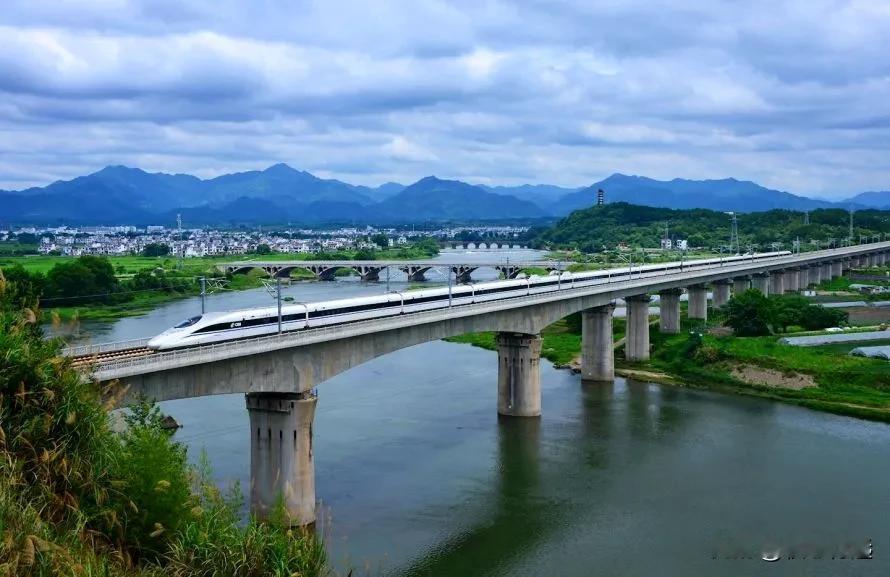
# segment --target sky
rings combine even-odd
[[[721,1],[607,0],[531,1],[343,0],[3,0],[0,15],[0,188],[19,189],[86,174],[111,163],[208,177],[285,162],[296,168],[358,184],[409,183],[429,174],[484,184],[544,183],[583,187],[616,172],[660,178],[738,178],[809,196],[843,198],[865,190],[890,190],[890,2],[883,0]]]

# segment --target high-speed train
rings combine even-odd
[[[785,251],[722,258],[663,263],[594,271],[553,273],[548,276],[532,276],[528,278],[457,285],[450,290],[446,287],[395,292],[379,295],[310,303],[290,304],[281,307],[281,331],[291,331],[443,308],[504,299],[625,280],[642,276],[655,276],[713,266],[755,261],[785,256],[792,253]],[[251,309],[208,313],[187,319],[150,340],[147,347],[154,350],[165,350],[273,334],[277,332],[279,320],[277,306]]]

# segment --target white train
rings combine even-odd
[[[458,285],[453,287],[450,295],[447,287],[396,292],[380,295],[303,304],[289,304],[282,306],[281,331],[291,331],[417,312],[451,306],[457,306],[619,281],[640,276],[655,276],[706,267],[721,263],[728,264],[775,258],[792,254],[786,251],[682,262],[672,262],[596,271],[552,273],[548,276],[533,276],[529,278]],[[278,331],[278,307],[265,307],[254,309],[208,313],[187,319],[150,340],[147,347],[156,350],[165,350],[273,334]]]

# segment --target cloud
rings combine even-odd
[[[0,187],[18,188],[82,174],[112,163],[207,176],[282,162],[323,175],[370,185],[390,180],[408,182],[428,174],[488,183],[551,183],[580,187],[617,171],[663,178],[741,178],[804,194],[843,196],[863,189],[890,189],[890,166],[885,162],[890,135],[890,62],[884,46],[890,31],[890,7],[883,1],[784,0],[766,2],[631,0],[540,2],[409,0],[370,3],[361,1],[86,0],[75,5],[46,0],[7,0],[0,16]]]

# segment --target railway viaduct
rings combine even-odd
[[[688,317],[707,318],[707,285],[713,286],[713,307],[724,306],[732,293],[754,287],[765,293],[800,290],[854,267],[882,266],[890,253],[890,241],[734,264],[697,265],[691,260],[682,271],[644,273],[575,289],[569,286],[555,292],[474,304],[165,352],[138,351],[146,342],[98,345],[71,349],[68,353],[100,383],[120,382],[129,398],[140,392],[159,401],[226,393],[245,393],[251,433],[251,507],[262,518],[281,495],[294,525],[314,523],[316,506],[312,438],[312,429],[318,386],[327,379],[369,360],[406,347],[459,334],[484,331],[496,331],[498,350],[498,413],[506,417],[538,418],[542,410],[539,370],[542,328],[572,313],[582,311],[582,378],[589,381],[614,380],[612,317],[616,298],[627,303],[626,359],[639,362],[650,357],[648,306],[652,292],[660,295],[660,331],[673,334],[680,331],[680,293],[685,289],[689,296]],[[139,352],[134,356],[102,357],[117,348]]]

